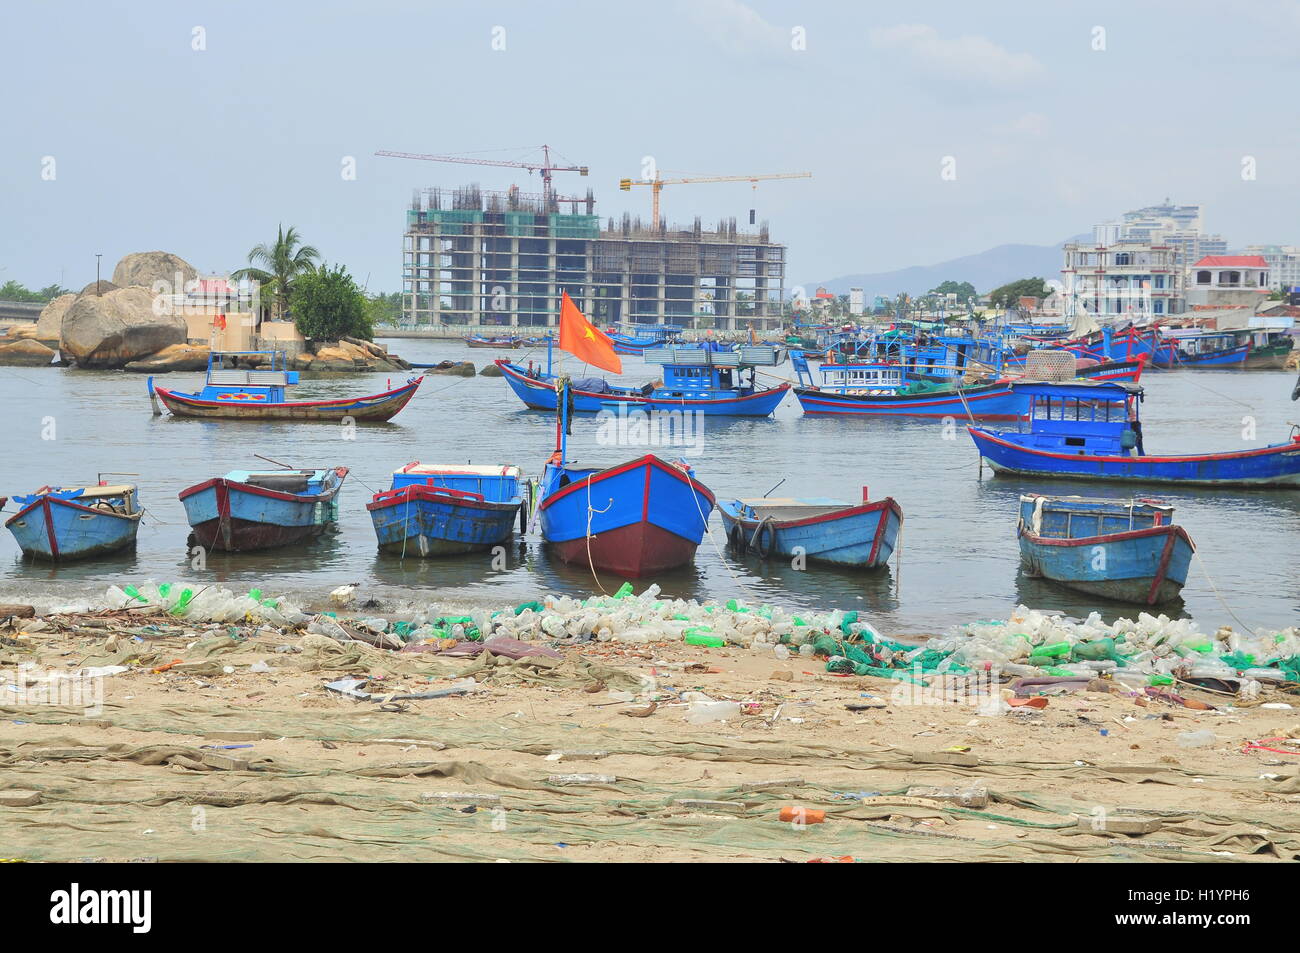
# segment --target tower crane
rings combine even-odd
[[[541,145],[543,156],[541,163],[478,158],[470,156],[440,155],[421,154],[381,150],[374,154],[378,156],[405,158],[432,161],[527,169],[531,173],[540,171],[543,182],[543,195],[545,203],[549,208],[553,195],[552,176],[554,172],[577,172],[582,176],[588,176],[588,166],[558,165],[552,163],[549,145]]]
[[[660,220],[660,194],[664,185],[750,181],[756,191],[758,181],[780,179],[811,178],[812,172],[799,172],[756,175],[742,175],[695,177],[671,179],[661,179],[656,172],[655,178],[648,180],[624,178],[620,180],[620,191],[631,191],[634,186],[649,186],[652,190],[652,225],[657,228]]]

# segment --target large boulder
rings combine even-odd
[[[34,337],[38,340],[56,342],[60,340],[62,323],[65,314],[77,298],[77,294],[69,293],[55,298],[47,304],[41,312],[35,327]]]
[[[174,371],[201,371],[206,369],[210,350],[208,346],[184,343],[167,347],[148,358],[127,363],[124,367],[125,371],[156,374]]]
[[[128,363],[153,354],[171,346],[187,343],[187,327],[184,317],[173,314],[155,314],[153,307],[153,295],[142,287],[127,287],[98,296],[92,295],[79,297],[65,313],[61,326],[60,347],[64,355],[82,368],[119,368]]]
[[[101,279],[97,282],[93,281],[85,286],[76,296],[97,295],[107,294],[111,291],[118,290],[120,286],[107,279]]]
[[[187,283],[197,279],[197,270],[187,262],[174,254],[160,251],[129,253],[117,263],[111,280],[120,287],[139,286],[150,288],[157,282],[166,282],[172,294],[182,294]]]
[[[0,343],[0,366],[49,366],[56,356],[55,350],[35,340],[29,339]],[[6,338],[0,338],[0,342],[5,342]]]

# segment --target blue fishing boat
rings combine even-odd
[[[1283,444],[1219,453],[1156,456],[1145,454],[1139,411],[1142,387],[1129,383],[1076,381],[1067,383],[1015,382],[1012,389],[1031,398],[1027,432],[997,432],[973,426],[967,427],[983,459],[998,473],[1095,480],[1225,486],[1229,485],[1300,488],[1300,435]]]
[[[868,503],[865,487],[862,504],[853,504],[826,498],[790,498],[770,497],[741,499],[719,502],[718,509],[732,549],[738,552],[752,550],[763,558],[776,557],[791,558],[801,554],[811,561],[871,570],[886,565],[895,550],[903,519],[902,509],[891,497]]]
[[[902,364],[874,363],[823,364],[820,368],[823,380],[820,386],[814,385],[808,363],[802,352],[791,351],[791,360],[801,385],[795,388],[795,395],[806,415],[855,414],[938,418],[955,417],[1014,420],[1027,413],[1028,400],[1012,393],[1010,382],[1003,380],[966,387],[956,383],[943,384],[908,379]]]
[[[403,556],[435,556],[461,554],[490,548],[509,540],[517,515],[522,519],[522,473],[517,466],[437,466],[412,462],[393,473],[391,488],[374,495],[368,507],[381,550]]]
[[[144,509],[139,504],[137,488],[134,484],[111,485],[101,481],[98,485],[79,487],[44,487],[27,496],[15,495],[13,499],[20,509],[5,522],[23,553],[30,557],[54,561],[63,561],[104,555],[134,546]]]
[[[423,378],[411,378],[403,385],[378,394],[361,397],[311,401],[286,401],[286,389],[299,383],[298,371],[287,370],[287,357],[281,350],[214,352],[210,353],[204,388],[197,394],[186,393],[155,385],[153,376],[147,377],[147,387],[156,415],[161,415],[158,402],[174,415],[212,419],[324,421],[337,422],[344,420],[375,422],[387,421],[399,412],[413,397]]]
[[[1241,341],[1234,332],[1224,332],[1202,331],[1190,329],[1168,329],[1163,332],[1173,350],[1170,357],[1161,359],[1163,364],[1167,359],[1167,366],[1178,368],[1244,368],[1251,349],[1250,340]]]
[[[610,329],[606,333],[613,345],[616,353],[626,355],[641,355],[648,349],[662,347],[673,340],[686,329],[673,325],[645,324],[629,322],[615,326],[621,330]]]
[[[683,347],[649,349],[645,353],[646,362],[663,365],[663,382],[657,385],[647,384],[640,388],[612,385],[602,378],[581,378],[571,382],[572,410],[576,412],[679,411],[687,410],[713,416],[763,417],[772,414],[791,387],[787,382],[768,387],[757,382],[758,367],[775,365],[785,358],[782,350],[768,346],[750,346],[728,351]],[[531,364],[526,367],[500,359],[495,362],[512,391],[530,408],[555,411],[558,376]]]
[[[683,461],[665,461],[652,453],[610,468],[578,468],[566,459],[570,418],[564,394],[569,382],[562,380],[557,425],[557,449],[544,468],[537,509],[542,537],[551,552],[564,562],[631,578],[654,575],[689,563],[704,536],[715,499],[711,491],[695,479],[694,471]]]
[[[1154,605],[1179,599],[1195,548],[1186,530],[1172,522],[1174,508],[1153,501],[1092,499],[1079,497],[1053,497],[1033,494],[1021,496],[1017,532],[1024,571],[1089,594],[1119,601]]]
[[[236,552],[265,549],[302,542],[319,535],[338,521],[337,497],[348,471],[345,466],[325,469],[284,469],[266,472],[236,470],[185,489],[178,494],[192,530],[191,541],[212,550]]]

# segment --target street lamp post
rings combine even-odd
[[[99,296],[102,294],[100,280],[100,265],[102,254],[100,253],[96,253],[96,295]]]

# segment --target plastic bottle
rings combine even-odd
[[[718,701],[716,702],[694,702],[688,710],[686,720],[693,725],[700,725],[723,721],[738,717],[740,713],[740,706],[737,702]]]
[[[1212,730],[1206,729],[1196,731],[1192,731],[1179,733],[1176,737],[1176,742],[1180,747],[1191,748],[1203,747],[1214,743],[1218,739]]]

